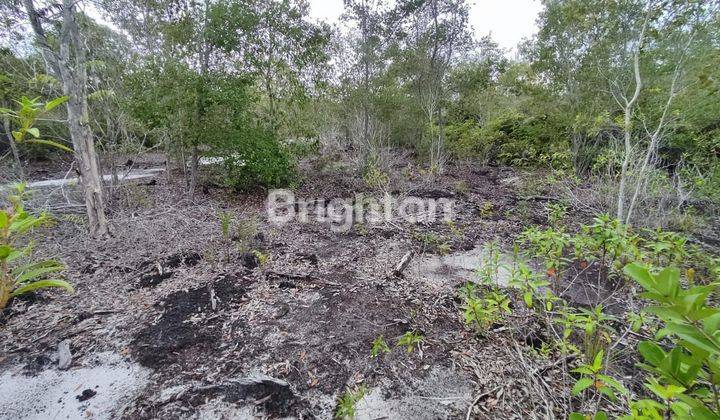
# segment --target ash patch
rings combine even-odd
[[[197,387],[185,393],[178,399],[193,407],[205,405],[208,401],[219,398],[228,403],[237,404],[241,406],[253,405],[256,409],[260,409],[265,415],[272,417],[285,417],[295,415],[303,407],[303,403],[293,392],[287,382],[265,375],[259,374],[233,380],[223,383]]]
[[[145,272],[141,277],[137,283],[137,288],[147,288],[154,287],[173,276],[175,272],[169,270],[181,268],[181,266],[192,267],[196,265],[202,260],[202,256],[197,253],[194,252],[190,253],[177,253],[158,261],[147,261],[141,264],[140,268]]]
[[[152,368],[160,368],[167,364],[177,363],[181,364],[217,347],[222,343],[222,334],[223,318],[216,315],[216,311],[247,298],[247,294],[238,277],[227,276],[207,286],[173,293],[156,306],[165,310],[157,322],[146,327],[136,335],[131,345],[132,355],[141,365]]]

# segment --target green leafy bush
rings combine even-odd
[[[361,385],[354,391],[347,390],[341,397],[340,396],[334,418],[339,420],[354,419],[356,412],[356,404],[367,394],[367,389]]]
[[[402,336],[398,340],[397,345],[398,347],[402,346],[406,347],[408,353],[410,353],[414,350],[416,346],[422,343],[424,339],[423,335],[420,334],[414,331],[408,331]]]
[[[288,151],[279,142],[271,132],[259,127],[247,129],[237,130],[221,143],[214,146],[211,154],[221,158],[224,171],[221,175],[221,184],[240,190],[246,190],[257,187],[275,188],[291,185],[296,179],[296,170],[295,165]]]
[[[720,283],[714,282],[708,285],[683,287],[679,270],[674,267],[666,268],[656,274],[641,264],[631,263],[623,271],[646,291],[639,296],[654,302],[646,310],[660,319],[665,324],[653,340],[647,340],[640,343],[637,347],[645,362],[639,365],[650,374],[646,387],[665,404],[661,408],[655,407],[655,411],[667,411],[662,415],[683,418],[716,419],[720,417],[720,395],[718,389],[720,385],[720,309],[709,304],[709,297],[716,291]],[[669,340],[669,347],[663,344]]]
[[[32,260],[32,243],[22,246],[18,244],[24,235],[47,221],[47,214],[35,216],[25,211],[23,207],[22,198],[24,191],[24,185],[20,184],[16,189],[17,193],[8,198],[11,204],[10,208],[0,211],[0,309],[5,308],[11,298],[43,288],[54,287],[64,288],[72,293],[73,289],[69,282],[49,276],[64,270],[64,265],[56,260]],[[31,262],[19,263],[23,260]]]

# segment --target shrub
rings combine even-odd
[[[720,309],[709,304],[709,297],[718,287],[718,283],[702,286],[682,287],[680,279],[680,271],[675,267],[666,268],[655,274],[643,265],[633,263],[625,267],[624,272],[646,290],[640,296],[653,302],[652,306],[647,307],[647,311],[658,317],[665,324],[653,340],[647,340],[640,343],[637,349],[646,361],[639,366],[652,375],[645,386],[662,401],[667,409],[666,415],[681,418],[718,418],[720,414],[720,396],[717,389],[720,384]],[[671,343],[668,349],[662,347],[660,341],[664,337]]]
[[[63,280],[48,277],[65,269],[63,264],[54,260],[41,260],[31,261],[32,244],[20,247],[18,243],[22,237],[34,228],[41,225],[47,221],[47,214],[36,216],[30,214],[24,210],[22,200],[25,185],[21,184],[16,187],[17,194],[8,197],[12,207],[0,211],[0,309],[4,309],[11,298],[42,288],[53,287],[63,288],[71,292],[73,291],[72,285]],[[23,264],[17,264],[22,258],[30,261]]]
[[[270,131],[257,127],[255,128],[238,130],[220,144],[213,147],[212,154],[222,159],[224,171],[221,176],[221,184],[240,190],[248,190],[255,187],[264,187],[269,188],[284,187],[293,183],[296,178],[296,172],[295,165],[289,153]]]

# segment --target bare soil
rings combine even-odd
[[[536,369],[546,387],[567,389],[567,384],[557,382],[546,358],[522,356],[516,344],[539,348],[543,338],[532,332],[539,329],[518,309],[509,322],[513,328],[495,328],[481,337],[464,326],[456,288],[473,277],[468,270],[429,280],[422,271],[407,269],[402,276],[388,276],[407,251],[414,251],[416,262],[431,255],[462,253],[495,239],[508,250],[513,239],[528,225],[545,223],[546,214],[541,201],[523,199],[517,191],[521,176],[510,169],[452,165],[444,176],[429,181],[415,167],[402,165],[391,177],[392,194],[457,200],[454,221],[411,224],[399,219],[376,225],[357,226],[345,233],[332,232],[327,222],[270,224],[264,212],[265,192],[242,193],[206,186],[192,202],[186,197],[183,182],[160,176],[155,183],[132,183],[114,192],[111,210],[114,237],[101,241],[87,238],[81,217],[68,213],[57,213],[58,224],[35,238],[41,254],[59,258],[68,266],[67,278],[77,287],[74,295],[46,291],[14,302],[2,315],[0,367],[23,367],[26,376],[57,369],[57,344],[70,340],[74,369],[87,364],[97,353],[110,352],[151,371],[148,381],[110,417],[141,418],[238,417],[260,415],[271,417],[330,418],[340,395],[362,383],[371,390],[358,409],[370,418],[386,409],[390,418],[464,418],[473,401],[472,417],[491,418],[504,417],[521,418],[536,415],[531,370]],[[322,171],[303,166],[304,178],[294,193],[300,198],[351,198],[357,193],[380,194],[348,171]],[[217,214],[220,210],[233,213],[235,220],[257,220],[257,233],[248,241],[235,237],[229,244],[222,236]],[[423,334],[424,342],[411,353],[394,344],[408,330]],[[393,351],[371,359],[371,343],[382,334]],[[597,300],[576,286],[566,295],[583,305]],[[247,250],[255,249],[268,258],[263,265]],[[427,242],[427,233],[438,240]]]

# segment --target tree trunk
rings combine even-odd
[[[24,0],[25,7],[43,57],[49,67],[61,81],[63,93],[69,98],[66,104],[68,115],[68,123],[73,145],[75,158],[79,167],[89,225],[89,233],[96,237],[106,237],[109,233],[108,223],[105,214],[101,176],[98,167],[93,135],[90,127],[87,100],[87,77],[85,51],[81,41],[76,20],[76,2],[72,0],[63,0],[62,22],[60,30],[60,50],[58,54],[53,51],[48,42],[32,0]]]
[[[645,19],[642,26],[639,37],[637,47],[633,55],[633,70],[635,82],[635,87],[633,95],[630,100],[625,100],[624,113],[624,158],[622,163],[617,202],[617,207],[616,218],[621,221],[624,220],[626,196],[625,198],[629,163],[631,158],[632,150],[632,133],[631,120],[634,109],[634,106],[638,99],[642,88],[642,79],[640,71],[640,54],[643,47],[645,32],[649,16],[649,6],[648,9],[648,14]]]
[[[205,31],[207,27],[208,3],[205,3],[203,32],[199,47],[198,55],[198,59],[200,67],[200,77],[196,89],[196,107],[195,111],[196,125],[196,137],[192,147],[191,166],[189,194],[191,200],[193,200],[197,184],[199,160],[199,146],[202,142],[202,134],[201,126],[205,112],[205,78],[208,72],[210,51],[208,45],[206,44]]]

